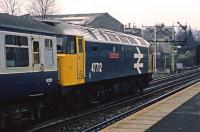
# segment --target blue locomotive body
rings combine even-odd
[[[86,82],[90,82],[97,81],[112,79],[125,77],[134,76],[142,74],[147,74],[148,72],[149,67],[148,66],[149,62],[148,57],[149,59],[148,48],[140,46],[133,45],[119,44],[112,44],[96,42],[91,42],[87,41],[86,44]]]

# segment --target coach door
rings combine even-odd
[[[77,55],[77,71],[78,69],[77,74],[78,80],[79,82],[83,82],[84,78],[84,74],[85,70],[84,71],[85,59],[85,42],[83,38],[82,37],[78,37],[77,35],[76,39],[77,45],[77,52],[78,50]]]
[[[32,36],[32,52],[33,58],[32,56],[33,64],[33,70],[36,72],[45,70],[44,69],[44,67],[41,63],[41,58],[40,60],[41,55],[40,50],[41,52],[40,47],[40,45],[39,36]]]

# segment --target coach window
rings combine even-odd
[[[24,36],[7,35],[5,35],[5,42],[6,58],[6,66],[9,67],[25,67],[29,66],[29,62],[28,45],[28,38]]]
[[[51,39],[45,39],[45,54],[44,52],[45,56],[45,65],[48,66],[53,66],[54,63],[53,58],[53,43]]]
[[[76,54],[76,41],[75,37],[68,37],[68,39],[66,47],[66,53],[69,54]]]

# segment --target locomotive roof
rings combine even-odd
[[[31,18],[27,18],[18,16],[14,16],[6,14],[1,14],[0,12],[0,29],[2,30],[11,31],[28,32],[40,34],[53,35],[55,35],[54,29],[50,26],[46,24],[39,21],[35,20]]]
[[[110,43],[128,44],[132,44],[138,46],[148,47],[150,45],[149,42],[148,42],[142,38],[138,37],[133,35],[127,34],[120,32],[113,31],[100,28],[95,28],[83,26],[72,24],[65,22],[60,22],[60,23],[55,25],[55,30],[56,30],[58,34],[75,35],[84,36],[85,39],[89,41],[94,41]]]

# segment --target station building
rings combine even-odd
[[[47,15],[46,18],[48,20],[52,20],[63,21],[67,22],[84,26],[89,26],[97,28],[102,28],[116,31],[121,32],[125,31],[124,30],[124,25],[119,21],[110,15],[111,14],[105,13],[92,13],[88,14],[74,14],[56,15]],[[41,18],[38,16],[34,16],[34,18],[39,19]]]

